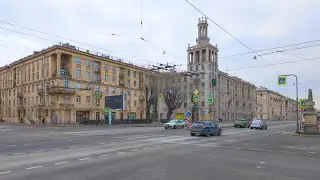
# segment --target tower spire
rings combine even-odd
[[[206,16],[205,18],[204,18],[202,17],[198,19],[198,34],[197,41],[196,39],[197,44],[208,43],[209,43],[210,40],[208,36],[208,25]]]

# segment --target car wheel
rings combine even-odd
[[[209,137],[211,135],[210,130],[206,130],[205,135],[205,136]]]
[[[219,130],[218,135],[219,136],[221,136],[222,132],[222,130]]]
[[[183,125],[181,126],[182,130],[185,126]]]
[[[168,129],[168,127],[165,127],[165,129]]]
[[[190,133],[191,136],[195,136],[195,134],[194,133]]]
[[[173,129],[176,129],[176,126],[174,124]]]
[[[267,129],[267,126],[264,128]]]

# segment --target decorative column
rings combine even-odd
[[[57,70],[56,68],[57,72],[57,76],[60,76],[61,62],[61,54],[59,51],[57,54],[57,60],[56,58],[57,66]]]

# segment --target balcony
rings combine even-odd
[[[59,106],[60,106],[64,108],[72,108],[74,105],[74,103],[70,101],[61,101],[63,102],[59,102]]]
[[[52,86],[54,87],[47,88],[46,91],[47,94],[75,94],[76,92],[76,88],[63,87],[59,86]],[[41,88],[43,89],[38,89],[38,94],[40,95],[44,94],[44,90],[46,89]]]
[[[66,78],[71,78],[71,75],[68,69],[60,69],[60,76]]]

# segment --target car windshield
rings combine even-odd
[[[262,123],[261,122],[261,120],[255,120],[251,123],[256,124]]]
[[[178,121],[176,120],[170,120],[169,123],[176,123]]]

